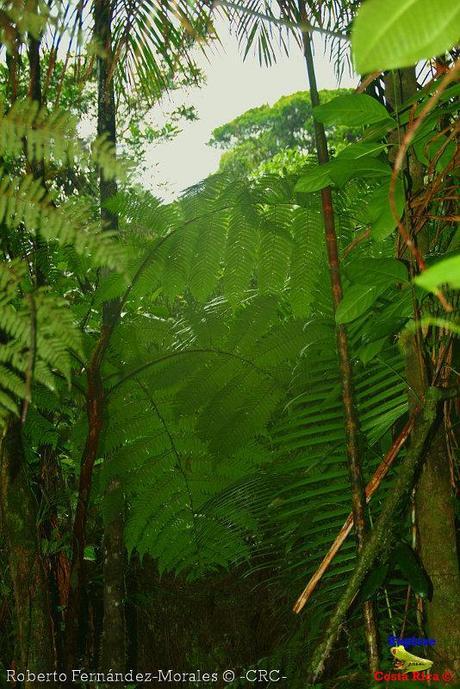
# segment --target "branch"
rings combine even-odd
[[[337,536],[326,555],[308,583],[306,587],[297,600],[293,608],[294,613],[299,613],[308,601],[335,556],[348,536],[354,524],[353,515],[354,514],[350,513]],[[368,503],[380,485],[393,463],[412,430],[415,422],[415,416],[412,416],[406,424],[394,442],[375,472],[371,480],[367,485],[365,491],[366,503]]]

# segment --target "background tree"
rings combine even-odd
[[[312,107],[308,90],[280,98],[273,106],[264,105],[247,111],[233,120],[215,129],[209,142],[212,146],[225,149],[220,161],[219,169],[223,172],[235,174],[257,174],[258,169],[261,172],[283,171],[297,171],[314,152],[314,136],[312,124]],[[355,140],[356,132],[351,128],[331,125],[328,129],[328,138],[332,152],[339,152],[347,143]],[[327,102],[338,95],[348,93],[345,88],[331,91],[320,91],[321,102]]]

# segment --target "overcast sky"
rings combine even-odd
[[[196,106],[200,120],[185,123],[182,131],[173,141],[153,146],[149,149],[147,158],[148,168],[142,180],[154,193],[169,198],[217,169],[221,152],[206,145],[214,128],[231,120],[248,109],[267,103],[272,104],[281,97],[306,88],[306,76],[304,60],[300,49],[293,43],[290,57],[281,55],[277,63],[269,68],[259,66],[257,58],[251,54],[243,62],[235,37],[230,36],[223,23],[219,27],[219,34],[223,45],[214,49],[208,60],[200,53],[196,61],[206,74],[207,82],[202,88],[191,89],[187,95],[183,92],[174,94],[174,98],[164,104],[165,110],[182,103]],[[315,40],[315,56],[319,89],[329,89],[338,87],[333,65],[320,38]],[[340,85],[344,87],[355,86],[357,81],[345,73]]]

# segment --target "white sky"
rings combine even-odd
[[[174,196],[186,187],[199,181],[217,169],[221,151],[206,145],[214,128],[231,120],[249,109],[266,103],[272,104],[282,96],[301,90],[306,90],[306,74],[304,60],[301,50],[293,42],[290,56],[281,55],[276,64],[269,68],[260,66],[256,57],[250,54],[243,63],[235,37],[230,35],[223,22],[217,29],[223,46],[215,47],[208,60],[201,54],[197,56],[197,62],[206,74],[207,82],[202,88],[191,89],[189,93],[177,92],[163,104],[166,110],[178,104],[194,105],[198,112],[199,120],[194,122],[185,122],[182,131],[173,141],[150,146],[147,156],[147,169],[141,181],[156,194],[168,198]],[[324,49],[322,38],[315,39],[315,59],[319,89],[332,89],[338,86],[333,65]],[[345,87],[355,86],[358,80],[345,73],[340,86]]]

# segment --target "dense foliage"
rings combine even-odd
[[[459,62],[454,43],[460,33],[459,13],[451,3],[413,0],[355,2],[305,3],[222,3],[220,8],[247,52],[253,45],[267,63],[277,55],[272,26],[278,22],[282,47],[305,50],[310,90],[248,112],[213,132],[213,143],[229,148],[220,170],[167,205],[133,182],[142,146],[157,133],[141,129],[142,116],[168,88],[201,79],[190,50],[216,38],[209,4],[113,1],[32,3],[9,0],[1,6],[0,215],[0,489],[2,570],[0,584],[0,669],[39,672],[85,667],[106,672],[168,668],[219,671],[211,686],[247,686],[245,680],[223,685],[222,669],[278,668],[290,686],[372,686],[372,672],[391,668],[388,634],[436,638],[433,671],[458,673],[460,584],[453,496],[458,485],[458,409],[460,252],[457,227]],[[346,59],[341,37],[351,33],[354,65],[367,76],[355,92],[317,92],[309,37],[315,27],[326,33],[339,63]],[[321,563],[339,533],[345,540],[320,570]],[[82,125],[90,118],[94,135],[82,137]],[[292,607],[311,576],[315,582],[304,597]],[[378,50],[370,47],[378,25]],[[49,683],[24,680],[25,688]]]

